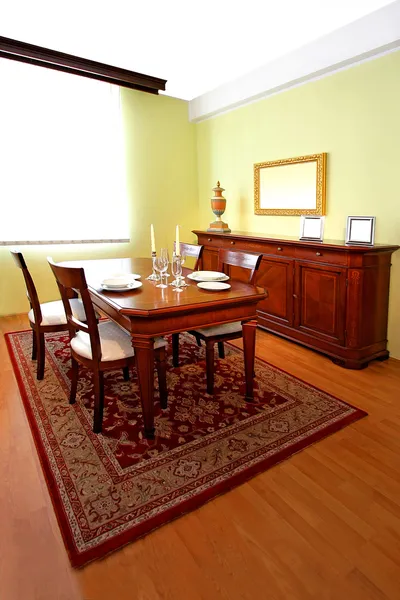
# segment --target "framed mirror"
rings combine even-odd
[[[321,216],[326,214],[326,153],[316,154],[254,164],[254,202],[256,215],[287,215],[291,216],[302,215],[317,215]]]

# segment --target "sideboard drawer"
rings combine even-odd
[[[294,258],[295,249],[292,245],[279,243],[270,243],[266,244],[256,240],[245,243],[240,239],[232,239],[232,237],[228,235],[224,238],[221,234],[218,237],[211,234],[208,236],[203,234],[198,236],[198,243],[209,248],[215,247],[216,251],[220,248],[259,253],[267,255],[273,255],[282,256],[288,258]]]
[[[281,243],[272,244],[270,243],[267,245],[265,245],[264,253],[270,254],[274,254],[278,256],[294,257],[295,251],[294,247],[290,245],[286,245]]]
[[[230,248],[235,247],[238,243],[240,247],[240,241],[232,240],[229,238],[222,238],[222,239],[211,236],[202,236],[199,239],[199,244],[206,246],[211,246],[215,245],[216,249],[223,247],[224,248]]]
[[[347,253],[343,252],[338,252],[330,250],[324,249],[322,246],[321,249],[313,248],[302,248],[296,247],[295,252],[295,257],[298,259],[311,261],[316,262],[344,265],[347,265],[348,258],[347,257]]]

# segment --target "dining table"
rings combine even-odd
[[[63,261],[63,265],[84,268],[88,289],[94,306],[129,333],[136,358],[136,362],[144,426],[144,436],[149,439],[154,439],[154,342],[155,338],[200,328],[238,321],[242,321],[245,381],[245,397],[248,402],[253,401],[253,394],[257,304],[267,296],[263,288],[232,279],[228,280],[231,288],[221,291],[199,289],[196,282],[186,278],[192,271],[187,268],[182,269],[188,285],[178,292],[171,286],[164,288],[157,288],[157,282],[145,279],[152,273],[152,258],[112,258],[106,259]],[[135,274],[142,285],[134,289],[112,291],[103,289],[101,282],[109,276]]]

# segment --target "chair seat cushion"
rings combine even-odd
[[[113,361],[135,356],[131,341],[131,337],[126,331],[111,321],[107,321],[99,323],[98,327],[100,339],[102,357],[101,362]],[[92,354],[89,333],[78,331],[76,335],[71,341],[71,347],[76,354],[88,359],[92,359]],[[166,346],[167,342],[162,338],[156,338],[154,345],[155,349]]]
[[[41,325],[49,325],[53,326],[62,325],[66,325],[67,322],[63,303],[60,299],[59,301],[48,302],[40,305],[42,314],[42,318]],[[70,300],[73,315],[79,320],[83,322],[87,320],[82,302],[78,297]],[[35,324],[35,318],[33,309],[31,309],[28,314],[29,321]]]
[[[228,335],[240,332],[242,331],[242,325],[240,321],[239,322],[235,322],[218,325],[205,328],[197,329],[191,331],[193,331],[200,334],[205,337],[210,337]]]

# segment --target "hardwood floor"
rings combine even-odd
[[[369,416],[303,451],[239,487],[117,552],[80,570],[71,569],[63,544],[2,335],[0,345],[0,600],[245,600],[257,598],[268,600],[367,600],[398,600],[400,596],[400,361],[374,362],[364,371],[349,371],[336,366],[327,358],[259,330],[257,334],[257,355],[308,382],[368,411]],[[0,318],[0,333],[27,327],[27,321],[24,316]]]

